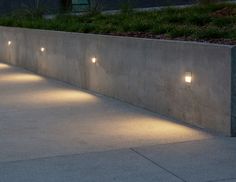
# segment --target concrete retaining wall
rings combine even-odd
[[[236,92],[236,62],[235,49],[231,46],[188,42],[168,41],[107,36],[49,31],[14,28],[0,27],[0,60],[8,63],[26,68],[40,74],[70,83],[86,89],[100,93],[145,108],[163,115],[214,131],[222,133],[225,135],[235,135],[236,127],[236,108],[236,100],[233,93]],[[189,84],[184,83],[184,77],[186,72],[192,72],[193,76],[193,82]],[[93,64],[91,61],[92,56],[97,58],[97,63]],[[40,47],[45,47],[45,52],[40,51]],[[7,41],[12,41],[12,45],[8,46]]]

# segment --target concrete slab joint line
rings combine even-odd
[[[43,30],[36,30],[21,28],[0,27],[0,42],[0,60],[4,61],[9,64],[22,67],[44,76],[60,80],[87,90],[123,101],[136,106],[141,107],[179,121],[183,121],[192,125],[228,136],[234,136],[236,129],[236,95],[235,52],[235,48],[232,46],[213,44],[191,42],[147,39],[76,33],[63,32]],[[184,78],[186,73],[192,73],[192,84],[187,84]],[[96,57],[96,64],[92,63],[91,58]],[[46,51],[42,52],[39,50],[43,45]],[[10,40],[12,42],[10,47],[7,43]]]
[[[157,166],[167,172],[181,180],[181,181],[186,182],[187,182],[187,181],[177,175],[169,170],[160,165],[156,162],[150,159],[144,155],[132,148],[129,149],[134,152],[143,158],[147,160],[153,164]]]

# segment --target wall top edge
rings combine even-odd
[[[72,35],[81,35],[91,37],[95,37],[110,38],[120,40],[124,39],[133,40],[134,40],[153,41],[163,43],[176,43],[196,45],[213,46],[220,47],[236,49],[236,45],[219,44],[215,43],[202,42],[194,41],[190,41],[172,40],[159,39],[145,38],[132,37],[120,36],[106,35],[100,34],[86,33],[72,32],[60,31],[52,30],[40,29],[36,29],[26,28],[16,27],[0,26],[0,31],[4,29],[7,30],[17,30],[28,31],[32,31],[46,33],[52,33]]]

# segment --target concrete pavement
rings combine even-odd
[[[76,181],[87,182],[134,181],[157,182],[199,181],[226,181],[231,182],[236,181],[236,140],[232,138],[226,138],[212,135],[201,130],[168,120],[155,114],[109,98],[89,93],[63,83],[36,75],[25,70],[0,63],[0,70],[0,182],[19,182],[23,181],[46,182],[53,182]]]

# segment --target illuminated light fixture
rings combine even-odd
[[[40,48],[41,52],[44,52],[46,50],[44,49],[46,48],[42,47]]]
[[[192,83],[192,73],[190,72],[186,72],[185,75],[185,82],[188,83]]]
[[[8,41],[8,46],[9,46],[13,43],[11,41]]]
[[[94,62],[94,65],[97,61],[96,57],[93,57],[91,60],[93,64]]]

